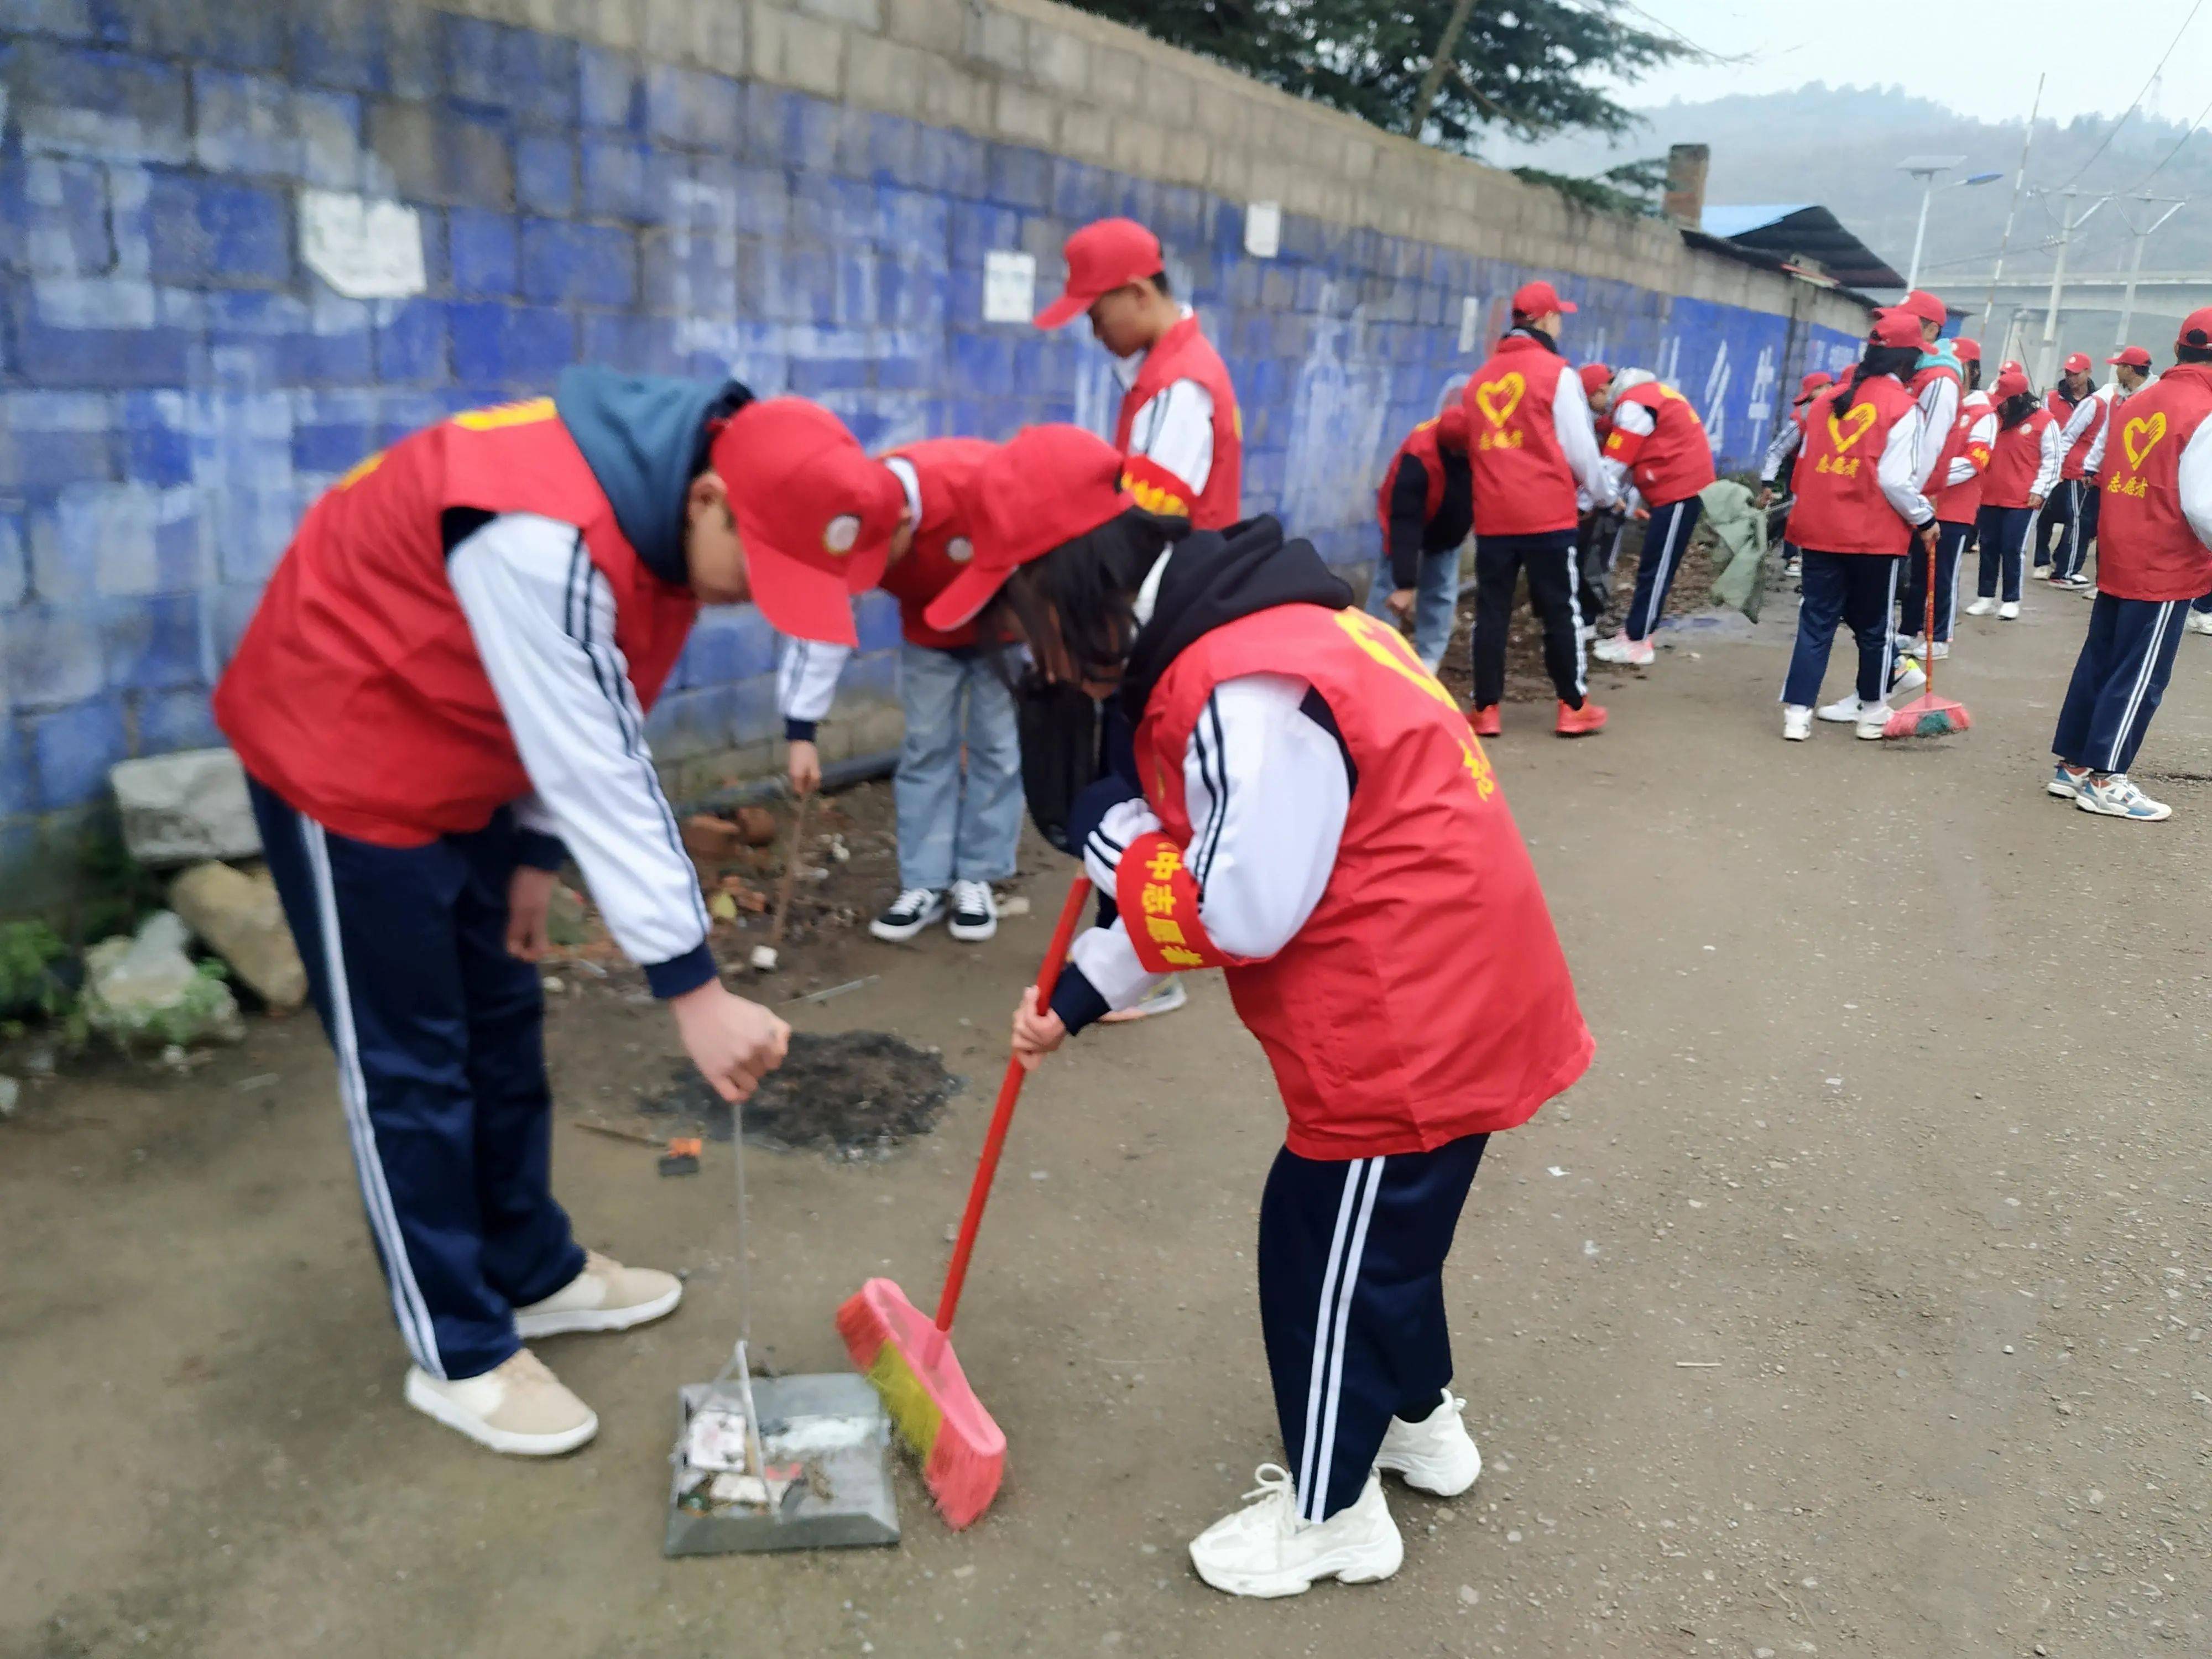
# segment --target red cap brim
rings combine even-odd
[[[1562,297],[1557,301],[1557,308],[1561,313],[1569,314],[1576,313],[1578,309],[1577,304]]]
[[[858,643],[850,600],[853,596],[878,586],[889,560],[889,533],[856,548],[836,570],[826,569],[778,553],[764,532],[738,501],[732,502],[740,537],[746,555],[749,584],[753,600],[777,631],[798,639],[851,647]]]
[[[1070,290],[1035,316],[1032,325],[1043,330],[1054,330],[1062,326],[1086,311],[1098,296],[1095,295],[1081,295]]]
[[[1012,573],[970,563],[926,608],[925,619],[930,628],[939,632],[951,632],[969,623],[988,604]]]

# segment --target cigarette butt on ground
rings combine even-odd
[[[1711,1368],[1720,1368],[1723,1362],[1713,1361],[1675,1361],[1674,1365],[1678,1368],[1706,1369]]]

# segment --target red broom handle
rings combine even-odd
[[[1941,529],[1936,529],[1936,541],[1927,545],[1925,551],[1929,566],[1927,575],[1926,604],[1923,641],[1927,647],[1927,661],[1923,668],[1927,677],[1926,693],[1932,699],[1935,692],[1935,640],[1934,623]]]
[[[950,1333],[981,1219],[1026,1072],[1018,1059],[1010,1058],[977,1167],[943,1287],[934,1323],[939,1333]],[[1038,1007],[1048,1007],[1092,885],[1087,877],[1079,872],[1072,883],[1036,982]]]

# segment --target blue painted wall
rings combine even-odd
[[[1457,385],[1462,301],[1475,295],[1486,337],[1527,270],[1437,246],[1286,216],[1279,258],[1246,257],[1241,205],[1021,148],[389,0],[295,0],[283,6],[149,0],[0,0],[0,884],[55,817],[98,801],[114,760],[216,741],[206,697],[303,505],[362,454],[452,410],[545,389],[562,365],[586,358],[647,371],[720,374],[821,398],[872,447],[943,432],[1004,435],[1027,421],[1073,418],[1108,431],[1118,387],[1081,326],[1052,337],[980,320],[985,252],[1014,246],[1039,255],[1041,294],[1056,286],[1060,240],[1089,218],[1123,211],[1151,223],[1236,374],[1247,424],[1247,507],[1273,507],[1341,562],[1370,558],[1373,480],[1395,440]],[[1698,403],[1729,465],[1752,464],[1783,386],[1851,346],[1832,331],[1806,330],[1792,352],[1784,319],[1574,278],[1571,355],[1659,367]],[[750,610],[707,618],[653,720],[664,761],[727,748],[772,730],[771,638]],[[364,302],[337,296],[300,263],[296,195],[306,185],[398,197],[421,210],[428,288],[419,298]],[[890,690],[895,615],[879,599],[862,604],[865,657],[847,681],[860,695]]]

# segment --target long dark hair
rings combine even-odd
[[[2039,400],[2032,392],[2024,392],[2014,395],[2004,401],[1998,408],[2002,429],[2009,429],[2018,426],[2029,418],[2039,405]]]
[[[1917,367],[1922,353],[1920,346],[1891,347],[1871,343],[1853,371],[1842,396],[1831,408],[1830,418],[1840,417],[1850,410],[1859,388],[1868,380],[1887,374],[1903,380]]]
[[[1982,365],[1978,358],[1962,363],[1963,391],[1969,392],[1978,390],[1982,383]]]
[[[1000,589],[981,619],[985,636],[1002,641],[1025,639],[1042,669],[1048,660],[1047,641],[1056,643],[1063,657],[1062,669],[1083,683],[1110,683],[1119,680],[1136,631],[1133,605],[1148,571],[1164,549],[1190,532],[1188,520],[1163,517],[1132,507],[1100,526],[1018,568]]]

